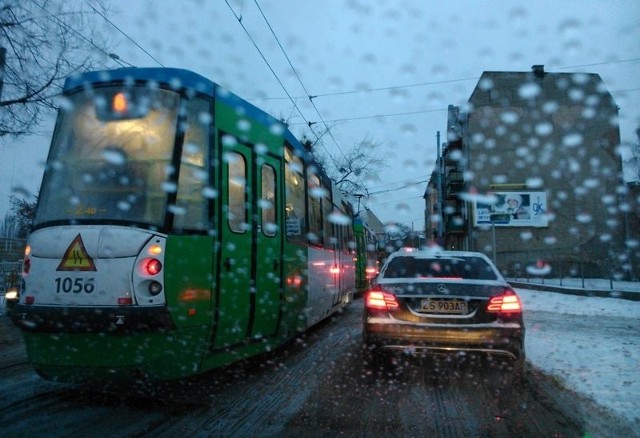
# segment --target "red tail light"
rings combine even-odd
[[[23,275],[27,275],[29,273],[31,266],[31,262],[30,257],[31,249],[30,245],[27,245],[25,249],[25,253],[24,255],[22,271],[23,271]]]
[[[118,305],[124,306],[133,304],[133,300],[132,297],[118,297],[117,301]]]
[[[29,274],[31,266],[31,262],[30,258],[26,257],[23,262],[23,275],[25,275]]]
[[[390,311],[399,309],[399,304],[395,295],[391,293],[384,292],[379,289],[374,289],[369,291],[366,295],[365,302],[365,306],[370,309],[379,310],[386,310]]]
[[[378,270],[374,267],[367,267],[365,271],[366,273],[366,278],[369,279],[373,278],[374,277],[378,274]]]
[[[502,295],[491,297],[487,305],[487,312],[494,313],[506,313],[510,314],[522,312],[522,304],[520,299],[514,291],[510,289],[506,289]]]
[[[146,262],[145,267],[146,273],[149,275],[156,275],[160,272],[162,268],[162,264],[159,260],[155,259],[150,259]]]

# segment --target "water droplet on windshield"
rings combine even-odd
[[[581,134],[577,133],[571,133],[564,136],[564,137],[562,141],[563,144],[568,147],[574,147],[579,145],[583,143],[583,138]]]
[[[535,133],[540,136],[545,136],[550,135],[553,131],[553,126],[551,123],[547,122],[542,122],[535,125]]]
[[[544,186],[544,179],[540,177],[529,177],[531,178],[527,178],[526,183],[527,187],[530,188],[540,188]]]
[[[175,183],[165,182],[163,183],[162,184],[162,190],[167,193],[174,193],[177,191],[177,187]]]
[[[110,147],[104,149],[102,153],[103,157],[107,162],[111,164],[120,166],[126,163],[126,156],[122,150],[115,148],[108,148]]]
[[[519,96],[523,99],[532,99],[536,97],[541,93],[541,87],[537,83],[529,82],[531,83],[526,83],[521,86],[518,90]]]
[[[351,221],[350,217],[339,211],[336,210],[329,214],[328,218],[329,222],[330,222],[337,225],[348,225],[352,222]]]
[[[237,122],[237,126],[239,130],[244,131],[249,131],[251,128],[251,124],[248,120],[244,119],[242,119]]]
[[[519,119],[519,115],[514,111],[506,111],[501,113],[500,117],[503,122],[510,125],[517,123]]]
[[[592,221],[592,217],[590,214],[586,213],[581,213],[576,216],[576,220],[581,223],[584,224],[589,223]]]

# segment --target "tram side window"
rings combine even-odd
[[[246,188],[247,181],[246,172],[247,166],[244,158],[240,153],[230,152],[226,155],[228,170],[228,209],[227,213],[229,226],[232,231],[240,233],[244,233],[247,227]]]
[[[285,147],[285,172],[286,208],[286,232],[289,241],[300,243],[306,243],[305,230],[305,222],[306,218],[305,207],[305,190],[306,186],[305,181],[302,160],[294,155],[290,147]]]
[[[323,228],[324,232],[324,243],[326,249],[333,249],[336,242],[332,224],[330,220],[332,209],[332,202],[330,192],[326,190],[324,197],[322,201],[323,217],[324,224]]]
[[[310,244],[315,245],[323,245],[323,221],[322,198],[323,190],[318,176],[308,172],[308,177],[309,227],[309,232],[308,236]]]
[[[348,253],[351,254],[356,254],[357,246],[352,226],[347,226],[347,237]]]
[[[276,214],[277,210],[276,199],[276,188],[275,169],[269,165],[262,165],[261,178],[261,198],[259,202],[259,206],[261,210],[261,221],[263,234],[267,236],[275,236],[277,231],[277,221]]]
[[[345,254],[355,254],[356,250],[356,246],[352,223],[349,220],[349,224],[344,226],[343,243],[343,249]],[[342,201],[342,213],[350,218],[353,217],[353,212],[349,205]]]
[[[204,195],[209,178],[208,170],[210,117],[205,117],[211,112],[210,103],[203,99],[194,99],[189,102],[187,116],[187,124],[180,165],[180,170],[176,206],[174,210],[174,228],[183,229],[206,230],[208,227],[207,200]]]

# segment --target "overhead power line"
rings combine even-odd
[[[326,131],[329,135],[344,158],[347,159],[346,155],[345,155],[326,122],[323,118],[313,99],[318,96],[313,96],[308,91],[294,66],[276,34],[272,26],[259,5],[257,0],[254,0],[254,2],[264,20],[271,32],[292,70],[310,102],[324,126]],[[308,123],[309,128],[311,129],[311,123]],[[325,152],[329,153],[325,147]]]
[[[95,42],[88,38],[80,32],[53,14],[40,4],[36,2],[33,3],[44,11],[47,15],[47,19],[54,22],[63,27],[68,31],[73,33],[86,43],[101,52],[122,67],[126,64],[131,67],[132,65],[111,53],[106,52],[102,47],[98,46]],[[97,12],[96,9],[89,5],[95,12]],[[101,13],[100,15],[104,17]]]
[[[474,77],[452,79],[448,79],[437,81],[424,82],[409,84],[396,85],[372,88],[365,88],[353,90],[348,90],[335,92],[321,93],[314,95],[314,97],[325,97],[352,94],[385,91],[408,88],[414,88],[435,85],[476,80],[480,79],[479,75]],[[640,58],[632,58],[622,60],[601,62],[597,63],[569,66],[565,66],[550,70],[550,72],[571,69],[588,67],[601,65],[616,64],[632,62],[640,62]],[[285,97],[257,97],[252,100],[275,100],[286,99]],[[307,96],[296,96],[293,98],[302,98]]]
[[[126,33],[115,24],[105,15],[90,4],[88,5],[95,13],[99,15],[119,32],[124,36],[137,47],[150,57],[155,62],[162,67],[165,67],[161,62],[145,49]]]
[[[427,179],[415,182],[406,184],[400,187],[395,188],[391,189],[382,190],[374,192],[369,192],[369,195],[374,195],[391,192],[402,190],[413,186],[422,184],[426,182],[428,182],[428,180],[425,180]]]
[[[262,51],[258,46],[254,39],[242,21],[242,16],[239,16],[233,9],[227,0],[224,0],[227,6],[238,22],[265,63],[291,102],[298,113],[309,127],[314,134],[318,138],[317,134],[311,128],[312,124],[304,115],[298,106],[294,99],[290,94],[283,83],[280,79]]]
[[[445,112],[449,110],[446,108],[442,108],[440,109],[430,109],[411,111],[407,112],[393,113],[387,113],[363,116],[353,117],[348,117],[336,119],[327,120],[328,123],[337,123],[370,119],[391,117],[412,115],[429,113],[436,112]],[[609,93],[613,94],[616,93],[620,93],[635,92],[640,91],[640,88],[631,88],[633,89],[615,90],[609,90]],[[294,123],[291,125],[296,125],[300,123]],[[516,102],[522,102],[520,101],[513,101]]]
[[[631,62],[640,62],[640,58],[630,58],[632,59],[628,59],[613,61],[607,61],[603,62],[586,64],[573,66],[568,66],[560,67],[556,70],[570,69],[577,68],[589,67],[601,65],[617,64]]]
[[[314,98],[319,97],[326,97],[352,94],[373,92],[394,90],[397,89],[421,87],[425,86],[467,81],[480,79],[477,77],[472,77],[470,78],[466,78],[446,80],[401,85],[372,88],[368,88],[336,92],[320,93],[313,96]],[[254,100],[278,100],[285,99],[284,97],[258,97]]]

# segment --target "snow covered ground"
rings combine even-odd
[[[640,333],[640,302],[614,298],[585,297],[519,288],[515,291],[522,297],[525,313],[525,323],[527,327],[526,344],[527,358],[534,365],[555,376],[566,386],[579,393],[587,396],[616,414],[624,417],[640,427],[640,343],[637,336],[624,337],[625,333]],[[574,321],[586,320],[588,316],[598,317],[588,320],[597,326],[587,332],[577,329],[572,331],[570,325],[558,332],[543,324],[527,324],[527,314],[534,318],[533,312],[547,312],[566,315]],[[598,330],[599,318],[612,318],[621,322],[616,331]],[[616,284],[615,289],[640,292],[640,283]],[[589,286],[595,289],[608,289],[610,283],[606,280],[599,284]]]

